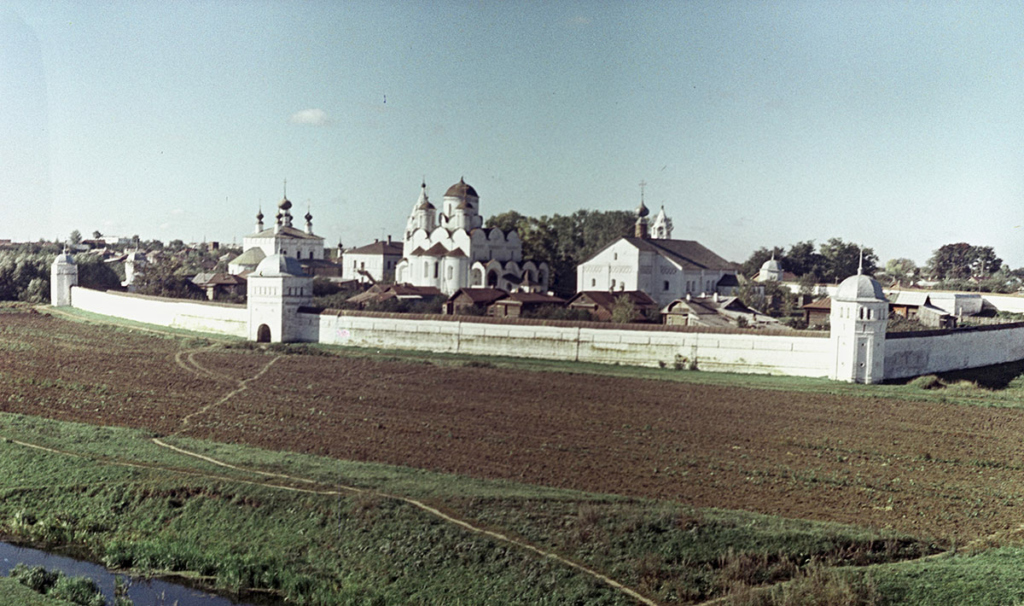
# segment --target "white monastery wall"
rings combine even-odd
[[[71,306],[80,310],[156,325],[246,338],[248,334],[248,312],[246,306],[160,298],[112,292],[98,291],[75,286],[71,291]]]
[[[494,355],[644,366],[673,365],[679,356],[691,361],[696,360],[698,368],[706,370],[822,377],[828,376],[830,356],[830,339],[811,336],[690,332],[663,330],[631,330],[582,326],[556,326],[450,320],[408,319],[381,316],[325,313],[320,315],[300,313],[301,340],[336,345],[487,355]]]
[[[977,327],[939,333],[932,331],[925,332],[920,335],[895,338],[890,335],[885,341],[885,379],[906,378],[926,374],[979,367],[1015,361],[1024,359],[1024,322],[1010,325]]]

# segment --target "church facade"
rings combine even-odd
[[[545,292],[548,288],[550,275],[548,263],[522,259],[522,243],[517,232],[483,227],[483,218],[479,211],[480,199],[475,189],[461,180],[446,190],[440,211],[429,200],[425,182],[421,186],[421,192],[408,218],[403,238],[402,257],[395,270],[395,281],[422,287],[436,287],[448,296],[463,288],[497,288],[507,291]]]
[[[265,258],[275,255],[280,255],[296,259],[306,264],[312,265],[319,261],[324,261],[324,238],[314,234],[312,226],[312,215],[308,211],[305,216],[305,230],[301,230],[293,226],[293,218],[291,214],[292,203],[285,195],[278,205],[274,225],[268,228],[264,227],[264,215],[260,209],[256,216],[256,224],[254,233],[243,238],[243,253],[229,262],[229,272],[236,275],[248,271],[253,271]]]
[[[577,267],[577,292],[592,291],[624,292],[640,290],[646,293],[663,308],[673,301],[690,296],[732,295],[738,289],[737,266],[719,256],[696,241],[672,239],[672,223],[662,208],[651,224],[648,218],[649,212],[642,199],[637,209],[634,237],[620,237]]]

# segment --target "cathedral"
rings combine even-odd
[[[474,188],[461,179],[446,191],[440,212],[429,199],[425,182],[408,219],[403,240],[403,256],[396,268],[395,282],[427,287],[432,286],[449,295],[463,288],[498,288],[506,291],[543,292],[548,289],[550,273],[547,263],[522,259],[522,242],[517,232],[483,227],[483,218],[479,212],[479,196]]]

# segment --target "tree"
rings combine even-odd
[[[611,310],[611,323],[627,323],[632,322],[637,319],[639,315],[635,305],[628,295],[623,294],[615,297]]]
[[[788,253],[782,259],[783,268],[798,276],[813,275],[816,283],[824,272],[824,257],[817,251],[813,240],[808,240],[791,245]]]
[[[576,292],[576,266],[621,236],[631,235],[635,218],[629,211],[599,211],[579,210],[568,216],[559,215],[535,217],[528,217],[512,211],[493,216],[487,220],[488,227],[501,229],[506,232],[516,230],[522,242],[524,258],[547,262],[551,270],[550,288],[558,294],[568,296]]]
[[[898,287],[911,284],[918,274],[918,268],[912,260],[904,258],[895,258],[887,261],[885,267],[885,274],[891,281],[892,285]]]
[[[75,229],[71,233],[69,237],[71,244],[75,245],[80,244],[82,240],[82,236],[79,230]]]
[[[103,235],[100,231],[96,230],[92,234],[93,239],[99,239],[103,237]]]
[[[838,282],[852,275],[856,274],[863,260],[862,273],[869,276],[874,274],[877,269],[878,258],[871,248],[861,246],[857,244],[845,242],[839,238],[832,238],[820,246],[820,253],[823,259],[822,273],[821,277],[824,282]]]
[[[984,246],[973,246],[964,242],[943,245],[934,252],[928,263],[928,273],[935,280],[965,280],[974,276],[985,277],[997,272],[1002,267],[1002,260],[996,256],[992,247]]]

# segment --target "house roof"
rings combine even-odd
[[[803,305],[802,309],[809,310],[816,310],[827,311],[831,310],[831,297],[825,297],[821,299]]]
[[[453,301],[459,298],[467,298],[474,304],[490,304],[509,295],[505,290],[493,288],[462,288],[457,291],[448,298],[448,301]]]
[[[737,265],[722,258],[696,241],[665,239],[650,239],[634,237],[624,237],[611,243],[599,251],[584,262],[588,262],[612,246],[623,240],[629,243],[641,251],[650,252],[660,255],[685,269],[730,270],[738,269]]]
[[[923,306],[929,303],[929,294],[924,292],[917,292],[899,291],[890,293],[889,297],[891,304],[903,306]]]
[[[514,304],[527,305],[550,304],[564,304],[565,300],[557,296],[540,293],[517,292],[511,294],[495,303],[500,304]]]
[[[281,226],[280,231],[276,233],[274,228],[269,228],[247,237],[254,238],[278,238],[301,239],[310,239],[323,240],[322,237],[308,234],[301,230],[290,226]]]
[[[656,308],[657,304],[647,293],[640,291],[622,291],[618,292],[598,291],[583,291],[576,294],[569,302],[569,306],[583,306],[588,304],[592,304],[607,310],[611,310],[618,298],[625,295],[633,305],[641,309],[648,308]]]
[[[255,266],[259,264],[266,256],[265,252],[260,247],[252,247],[228,263],[238,265]]]
[[[388,241],[378,241],[373,243],[351,249],[345,252],[345,254],[387,255],[394,256],[401,256],[402,252],[402,244]]]

